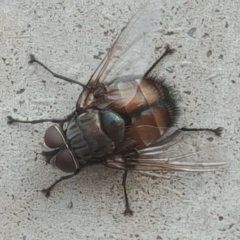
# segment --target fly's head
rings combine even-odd
[[[46,163],[50,164],[56,167],[63,172],[72,173],[79,169],[79,165],[77,160],[73,152],[69,147],[66,138],[65,134],[61,126],[57,124],[54,124],[47,129],[44,136],[44,148],[42,153],[46,158]]]

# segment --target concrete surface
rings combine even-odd
[[[215,158],[225,158],[231,162],[229,168],[213,173],[165,173],[158,172],[151,175],[139,173],[132,173],[128,180],[129,195],[134,213],[133,217],[123,217],[124,204],[121,183],[122,172],[99,166],[92,166],[74,178],[58,185],[48,200],[39,191],[61,176],[60,172],[44,164],[41,154],[41,144],[44,131],[51,124],[27,125],[7,125],[6,116],[10,115],[24,119],[31,119],[66,116],[73,109],[81,88],[55,79],[40,67],[35,65],[28,66],[29,54],[33,53],[53,70],[63,75],[86,82],[106,52],[114,38],[134,13],[145,1],[125,1],[115,0],[101,1],[73,0],[45,1],[1,0],[0,5],[0,89],[1,93],[0,104],[1,129],[0,188],[0,239],[53,239],[192,239],[240,239],[240,195],[239,128],[240,107],[239,103],[240,73],[239,67],[240,57],[240,1],[161,1],[164,11],[161,21],[162,28],[157,38],[175,48],[177,52],[163,61],[162,73],[178,92],[181,115],[179,125],[184,126],[207,127],[223,126],[225,130],[220,141],[214,137],[214,141],[221,146],[219,151],[214,152]],[[208,135],[196,135],[196,144],[209,145]],[[189,140],[188,145],[191,149],[193,145]]]

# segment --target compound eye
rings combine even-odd
[[[44,140],[46,145],[50,148],[57,148],[63,145],[64,144],[64,140],[62,135],[61,135],[59,127],[57,125],[53,125],[47,129],[44,136]]]
[[[56,156],[55,166],[60,170],[64,172],[71,173],[75,172],[77,170],[73,157],[71,153],[68,149],[66,149],[62,151]]]

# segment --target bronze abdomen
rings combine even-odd
[[[106,107],[119,114],[124,118],[126,126],[125,140],[130,140],[134,143],[132,147],[143,148],[150,145],[155,142],[166,132],[168,128],[172,126],[176,119],[177,115],[177,108],[171,88],[166,86],[163,81],[150,77],[142,79],[137,77],[132,76],[114,80],[108,87],[108,93],[105,95],[103,100],[95,104],[99,107]]]

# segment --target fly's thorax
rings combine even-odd
[[[111,111],[105,110],[100,111],[96,110],[89,110],[78,116],[73,118],[68,122],[66,122],[62,125],[54,125],[47,129],[44,137],[45,143],[44,155],[47,157],[48,161],[64,172],[73,172],[81,166],[95,163],[103,161],[103,159],[114,152],[116,144],[117,144],[123,140],[125,129],[124,120],[117,114]]]

